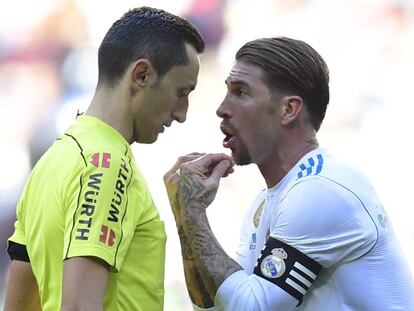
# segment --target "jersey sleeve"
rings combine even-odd
[[[23,195],[17,206],[16,215],[17,219],[14,224],[14,232],[10,238],[9,237],[7,251],[11,260],[18,260],[28,262],[30,262],[26,247],[27,243],[23,223],[22,209],[23,199]]]
[[[27,243],[25,235],[24,225],[23,221],[24,221],[23,213],[24,203],[24,194],[26,191],[27,185],[26,185],[22,195],[17,205],[16,210],[16,220],[14,224],[14,232],[10,238],[8,239],[11,241],[22,245],[26,245]]]
[[[26,245],[27,245],[27,241],[25,232],[24,227],[24,218],[23,214],[24,206],[24,201],[25,193],[27,188],[27,184],[24,189],[21,197],[17,205],[16,212],[16,220],[14,224],[14,231],[12,235],[8,240],[8,244],[7,251],[11,260],[17,260],[21,261],[30,262],[30,258],[29,258]]]
[[[85,156],[85,165],[78,180],[73,180],[67,192],[66,201],[67,210],[65,222],[64,259],[79,256],[95,256],[107,262],[115,271],[119,270],[135,229],[135,219],[131,211],[128,207],[128,193],[133,171],[130,157],[119,153],[97,152]]]
[[[319,177],[311,177],[306,181],[300,182],[295,185],[285,194],[275,212],[270,217],[270,236],[283,242],[305,254],[326,268],[343,261],[352,261],[366,254],[374,245],[377,239],[377,230],[375,225],[360,199],[351,191],[341,186]]]
[[[254,274],[248,275],[245,271],[241,270],[229,276],[220,286],[216,294],[215,301],[215,306],[216,310],[248,310],[252,311],[273,310],[293,311],[296,307],[299,301],[277,286],[270,282]]]
[[[9,240],[22,245],[26,245],[26,240],[24,232],[23,227],[21,220],[17,219],[14,224],[14,228],[15,230],[11,237],[10,236]]]

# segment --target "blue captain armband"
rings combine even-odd
[[[303,297],[316,278],[322,267],[320,264],[298,250],[270,236],[263,249],[254,269],[254,274],[276,285],[301,302]]]

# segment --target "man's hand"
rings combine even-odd
[[[178,205],[181,208],[189,209],[199,207],[206,208],[211,204],[215,197],[218,189],[221,178],[227,176],[234,171],[233,167],[234,163],[233,159],[229,156],[224,154],[209,154],[186,163],[182,164],[180,170],[180,180],[179,180],[177,193]]]
[[[180,158],[170,171],[165,174],[164,179],[173,211],[176,220],[178,233],[180,238],[186,283],[192,302],[198,306],[208,309],[214,305],[214,298],[218,287],[229,275],[242,268],[226,254],[215,238],[209,225],[205,210],[215,198],[219,185],[220,179],[227,176],[233,172],[234,161],[231,157],[224,154],[191,154]]]
[[[177,194],[178,189],[180,181],[180,169],[183,164],[197,159],[205,155],[205,153],[201,153],[193,152],[195,153],[188,154],[184,156],[179,157],[177,161],[169,171],[165,174],[163,178],[172,210],[177,223],[179,223],[179,214],[180,214],[179,210]]]

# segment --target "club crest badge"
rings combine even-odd
[[[265,201],[263,201],[260,205],[255,212],[253,219],[253,221],[255,228],[258,228],[260,221],[261,215],[263,211]]]
[[[265,277],[272,278],[276,278],[280,277],[284,273],[286,269],[286,265],[284,260],[287,259],[287,254],[283,248],[276,248],[271,251],[272,254],[265,257],[262,261],[260,267],[262,273]]]

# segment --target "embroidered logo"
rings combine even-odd
[[[256,229],[257,227],[258,229],[258,226],[260,222],[261,215],[263,211],[265,201],[263,201],[259,206],[256,211],[253,218],[253,223]]]
[[[269,278],[276,278],[280,277],[284,273],[286,269],[286,265],[284,260],[287,259],[287,254],[283,248],[276,248],[271,251],[272,254],[264,258],[261,264],[260,268],[263,275]]]

